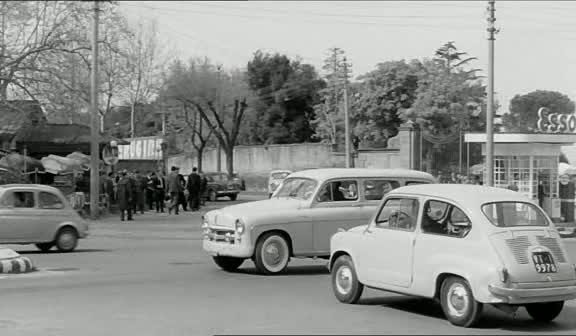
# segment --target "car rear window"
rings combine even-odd
[[[530,203],[522,202],[493,202],[482,205],[482,210],[485,215],[490,221],[494,225],[498,227],[509,227],[532,226],[550,226],[549,221],[542,211],[536,206]]]

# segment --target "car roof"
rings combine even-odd
[[[326,180],[334,178],[352,178],[375,177],[394,177],[399,176],[399,177],[435,180],[431,174],[419,171],[406,169],[386,169],[364,168],[322,168],[318,169],[313,169],[300,171],[292,173],[289,177],[306,177],[321,180]]]
[[[273,170],[269,173],[271,174],[278,173],[292,173],[292,171],[290,170],[286,170],[288,169],[283,170],[279,169],[280,170]]]
[[[411,185],[398,188],[391,191],[388,195],[419,195],[452,200],[466,206],[476,206],[479,204],[501,201],[532,201],[523,194],[507,189],[502,188],[477,185],[463,184],[422,184],[420,185]]]
[[[59,192],[60,190],[54,187],[46,185],[38,184],[6,184],[4,185],[0,185],[0,188],[3,189],[7,190],[12,189],[29,189],[42,191]]]

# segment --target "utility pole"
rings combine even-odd
[[[221,117],[223,116],[222,111],[222,90],[221,75],[222,65],[218,65],[217,67],[218,75],[218,112],[221,113]],[[222,151],[220,142],[218,139],[217,144],[217,172],[221,172],[221,151]]]
[[[98,214],[99,194],[99,124],[98,101],[98,37],[99,15],[99,1],[95,0],[93,8],[93,25],[92,48],[91,71],[91,144],[90,148],[91,158],[90,201],[90,212],[92,219],[96,219]]]
[[[349,109],[348,94],[348,66],[346,56],[343,60],[344,84],[344,107],[345,129],[345,142],[346,164],[346,168],[353,168],[353,159],[351,153],[351,148],[350,125]]]
[[[487,30],[489,34],[488,41],[488,50],[489,54],[488,61],[489,61],[488,68],[487,102],[486,129],[486,185],[489,186],[494,186],[494,129],[493,125],[494,115],[494,45],[495,35],[498,31],[495,27],[495,0],[490,0],[488,8],[488,26]]]

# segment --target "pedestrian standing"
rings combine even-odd
[[[179,200],[179,196],[182,190],[180,178],[178,172],[180,168],[173,166],[169,175],[167,179],[167,184],[168,192],[170,196],[170,204],[168,208],[168,213],[171,214],[172,210],[175,210],[175,214],[178,215]]]
[[[137,170],[135,171],[136,191],[135,197],[136,199],[136,210],[138,211],[142,214],[144,214],[145,202],[145,197],[147,182],[146,177],[145,177]]]
[[[163,174],[160,170],[157,175],[157,180],[155,184],[156,188],[155,196],[156,202],[156,211],[159,212],[164,213],[165,202],[166,198],[166,180],[163,175]]]
[[[200,208],[200,195],[201,181],[200,177],[197,172],[197,168],[194,167],[191,174],[189,175],[188,180],[187,188],[189,193],[190,207],[191,211],[198,211]]]
[[[155,207],[156,198],[155,194],[156,184],[156,176],[155,172],[150,171],[147,176],[146,179],[146,199],[148,206],[149,210],[152,211]]]
[[[187,211],[188,199],[188,195],[185,194],[187,193],[186,186],[186,180],[182,174],[178,174],[179,179],[181,186],[181,187],[178,200],[179,200],[178,204],[182,206],[183,211]]]
[[[203,207],[204,207],[207,196],[207,179],[204,173],[202,172],[200,172],[201,183],[200,184],[200,202]]]
[[[132,202],[133,194],[133,190],[132,181],[128,175],[126,169],[120,173],[121,176],[117,185],[118,195],[117,195],[121,221],[124,221],[127,212],[127,221],[133,221],[132,213],[132,209],[133,205]]]

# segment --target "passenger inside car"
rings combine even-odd
[[[443,234],[447,232],[446,224],[441,220],[443,216],[441,210],[437,210],[435,211],[432,209],[431,202],[427,202],[425,207],[423,216],[422,221],[422,228],[423,232],[428,233],[439,234]]]

